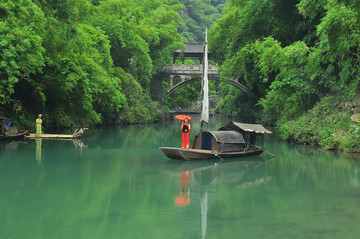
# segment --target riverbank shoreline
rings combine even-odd
[[[303,144],[318,145],[325,149],[354,153],[360,153],[360,124],[353,121],[352,116],[360,112],[360,96],[356,96],[351,101],[345,97],[331,96],[325,97],[310,110],[293,120],[285,122],[277,122],[276,131],[280,138],[289,142]]]

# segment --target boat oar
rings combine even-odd
[[[220,159],[222,160],[220,161],[224,161],[224,159],[219,155],[218,155],[217,151],[214,151],[215,156],[216,156]]]
[[[278,156],[269,152],[264,148],[263,148],[256,146],[255,147],[257,148],[262,150],[262,151],[267,153],[275,157],[279,157]]]
[[[264,149],[263,151],[275,157],[279,157],[276,155],[271,153]]]

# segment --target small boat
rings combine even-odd
[[[216,159],[233,158],[238,157],[251,156],[260,155],[263,151],[263,149],[261,148],[247,150],[234,152],[219,152],[211,150],[193,149],[186,149],[171,147],[162,147],[158,148],[169,158],[171,159],[190,160],[197,160]]]
[[[45,134],[37,135],[33,133],[30,133],[25,135],[25,138],[32,139],[64,139],[62,140],[70,139],[74,139],[81,136],[83,133],[87,128],[80,128],[82,129],[78,129],[74,132],[75,133],[71,135],[59,134]]]
[[[164,155],[171,159],[190,160],[217,159],[233,158],[259,155],[266,150],[263,146],[264,140],[264,134],[273,132],[266,129],[260,124],[247,124],[235,122],[231,122],[215,131],[203,131],[196,135],[192,149],[185,149],[173,147],[162,147],[158,148],[164,153]],[[262,141],[261,146],[256,145],[257,139],[260,135]]]
[[[0,140],[13,139],[24,138],[24,135],[28,132],[26,131],[19,131],[12,122],[7,122],[9,123],[3,124],[4,119],[5,121],[8,118],[0,116],[0,128],[1,126],[0,133]]]
[[[200,120],[201,124],[201,129],[199,134],[195,138],[192,149],[186,149],[171,147],[158,147],[169,159],[192,160],[234,158],[246,156],[252,156],[259,155],[266,150],[263,146],[264,138],[264,133],[273,133],[259,124],[248,124],[232,122],[222,127],[216,131],[203,131],[203,124],[208,123],[209,117],[208,81],[208,59],[207,46],[207,30],[205,36],[203,65],[202,88],[202,108]],[[258,135],[262,137],[262,147],[256,145]]]

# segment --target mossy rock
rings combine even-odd
[[[360,121],[360,113],[355,113],[357,114],[353,114],[351,117],[351,120],[354,122],[359,123]]]

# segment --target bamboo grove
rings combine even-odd
[[[276,126],[281,137],[290,141],[305,143],[318,143],[328,149],[341,149],[349,151],[359,151],[360,128],[356,123],[352,122],[350,118],[353,114],[360,113],[359,85],[360,81],[360,57],[359,53],[360,43],[360,2],[356,0],[231,0],[224,10],[224,14],[211,29],[210,34],[212,41],[211,50],[215,55],[221,67],[222,74],[237,78],[253,90],[257,95],[259,100],[255,103],[258,111],[248,111],[249,106],[247,97],[227,86],[222,89],[223,99],[219,106],[224,110],[235,112],[237,116],[250,120]]]
[[[152,88],[158,96],[158,88],[162,89],[161,74],[163,66],[172,63],[172,56],[175,50],[184,46],[182,42],[195,40],[202,37],[201,22],[208,25],[220,16],[223,0],[203,1],[153,0],[10,0],[0,1],[0,115],[10,116],[15,120],[29,126],[38,113],[45,115],[47,127],[73,127],[77,125],[90,125],[128,123],[143,123],[155,121],[160,114],[159,103],[161,97],[151,97]],[[188,40],[182,36],[188,36]]]
[[[157,104],[150,99],[149,92],[150,81],[163,65],[171,60],[171,55],[174,50],[181,47],[183,40],[177,30],[180,20],[179,9],[183,8],[182,4],[169,1],[135,0],[125,1],[51,0],[11,0],[0,3],[0,79],[0,97],[1,113],[16,112],[25,119],[28,114],[34,117],[41,112],[45,115],[48,126],[70,127],[78,124],[135,123],[154,121],[158,113]]]

